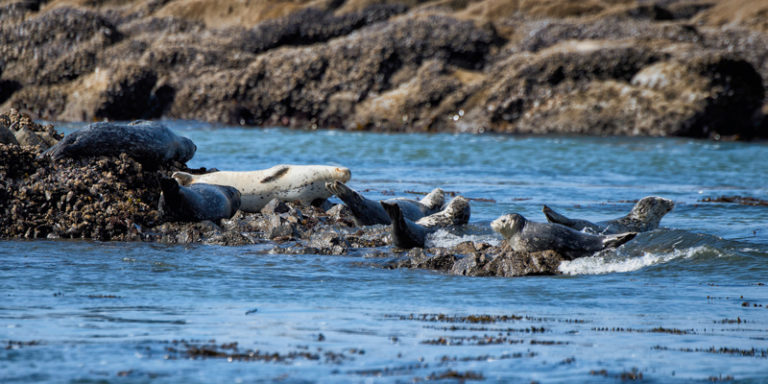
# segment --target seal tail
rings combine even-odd
[[[637,233],[635,232],[628,232],[620,234],[607,236],[603,241],[604,248],[616,248],[631,240],[636,237]]]
[[[542,211],[550,223],[554,223],[564,225],[570,227],[574,226],[573,220],[566,217],[556,212],[546,205],[543,205]]]
[[[194,178],[191,174],[185,172],[177,171],[172,174],[172,178],[176,180],[180,186],[181,185],[187,186],[192,183]]]
[[[433,190],[423,198],[419,201],[424,205],[431,211],[439,210],[445,203],[445,192],[440,188],[436,188]]]

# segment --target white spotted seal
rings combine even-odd
[[[391,230],[392,242],[396,247],[406,249],[417,247],[423,248],[425,244],[427,235],[435,231],[440,228],[467,224],[470,216],[470,207],[469,200],[461,196],[457,196],[450,201],[443,210],[428,216],[426,216],[414,222],[404,217],[403,212],[400,206],[394,202],[388,201],[381,201],[380,203],[387,213],[391,221]]]
[[[189,139],[175,134],[163,124],[147,121],[136,121],[129,124],[106,122],[94,123],[80,130],[70,133],[43,154],[55,160],[63,158],[80,158],[94,156],[117,156],[124,153],[146,166],[152,168],[175,161],[185,163],[192,158],[196,150],[195,144]]]
[[[559,224],[530,222],[521,215],[517,214],[507,214],[498,218],[491,223],[492,229],[502,235],[512,248],[516,251],[535,252],[547,250],[553,250],[570,260],[580,257],[587,256],[607,248],[615,248],[634,238],[638,233],[631,232],[614,235],[597,235],[585,233]]]
[[[549,222],[561,224],[577,230],[600,234],[613,234],[627,232],[646,232],[658,228],[661,220],[667,213],[673,209],[674,203],[670,200],[665,198],[653,196],[648,196],[638,201],[632,209],[629,214],[620,218],[594,223],[585,220],[571,219],[556,212],[549,207],[545,205],[542,210]]]
[[[370,200],[341,182],[334,182],[326,184],[326,188],[344,202],[350,209],[359,225],[391,224],[391,221],[389,216],[382,206],[379,201]],[[444,192],[441,188],[436,188],[422,199],[420,201],[404,198],[399,198],[384,200],[387,202],[398,205],[404,217],[412,221],[416,221],[425,216],[427,216],[440,210],[444,202]]]
[[[173,221],[193,222],[207,220],[213,221],[230,218],[237,212],[241,203],[239,191],[233,187],[207,184],[194,184],[189,187],[181,186],[174,179],[162,178],[160,182],[162,191],[159,203],[159,210],[166,219]]]
[[[275,198],[281,201],[299,201],[303,204],[309,204],[319,200],[326,199],[333,195],[325,186],[326,182],[341,181],[348,181],[351,176],[350,170],[345,167],[318,165],[278,165],[268,169],[244,172],[220,171],[197,175],[181,172],[175,172],[172,176],[182,185],[192,185],[196,183],[203,183],[232,186],[240,191],[242,203],[240,209],[245,212],[258,212],[268,203]]]

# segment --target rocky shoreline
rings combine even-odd
[[[388,226],[382,225],[358,227],[349,208],[341,204],[316,206],[273,200],[258,213],[237,212],[233,217],[215,222],[209,220],[189,223],[170,221],[157,210],[160,197],[160,179],[180,170],[196,172],[177,162],[150,170],[124,153],[117,157],[105,156],[54,160],[41,154],[46,145],[44,138],[54,143],[61,137],[51,125],[43,126],[32,121],[29,116],[12,111],[0,116],[0,132],[6,139],[0,142],[0,239],[79,239],[103,241],[138,241],[178,244],[200,243],[231,246],[261,244],[266,245],[260,252],[278,254],[354,255],[363,257],[366,264],[386,268],[418,268],[471,276],[520,276],[534,274],[555,274],[562,257],[554,252],[545,252],[526,254],[515,252],[505,243],[499,246],[466,242],[451,248],[401,250],[390,246]],[[34,145],[19,145],[18,141],[38,143]]]
[[[763,18],[768,6],[759,0],[716,1],[690,0],[572,2],[563,0],[520,2],[511,0],[455,1],[415,1],[323,0],[284,2],[273,0],[253,4],[235,1],[147,0],[112,2],[9,0],[0,2],[0,110],[18,109],[40,119],[82,121],[169,117],[244,125],[415,132],[497,132],[501,133],[660,136],[744,139],[768,137],[768,103],[764,92],[768,82],[768,26]]]

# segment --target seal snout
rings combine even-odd
[[[339,176],[338,177],[340,178],[341,182],[346,182],[350,180],[351,178],[351,172],[349,168],[343,167],[337,167],[336,166],[335,171]]]

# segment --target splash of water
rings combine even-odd
[[[630,257],[614,254],[598,254],[588,257],[581,258],[570,261],[565,261],[560,264],[559,271],[564,274],[571,275],[596,274],[619,273],[636,271],[650,266],[668,263],[674,260],[681,259],[690,259],[705,252],[710,253],[714,250],[710,247],[704,246],[697,246],[695,247],[680,249],[674,249],[670,252],[644,252],[642,256],[636,257]]]
[[[450,248],[464,242],[471,241],[477,243],[487,243],[495,246],[500,244],[501,240],[492,234],[464,233],[457,234],[445,229],[439,229],[439,230],[431,234],[427,237],[426,246],[429,247],[443,247]]]

